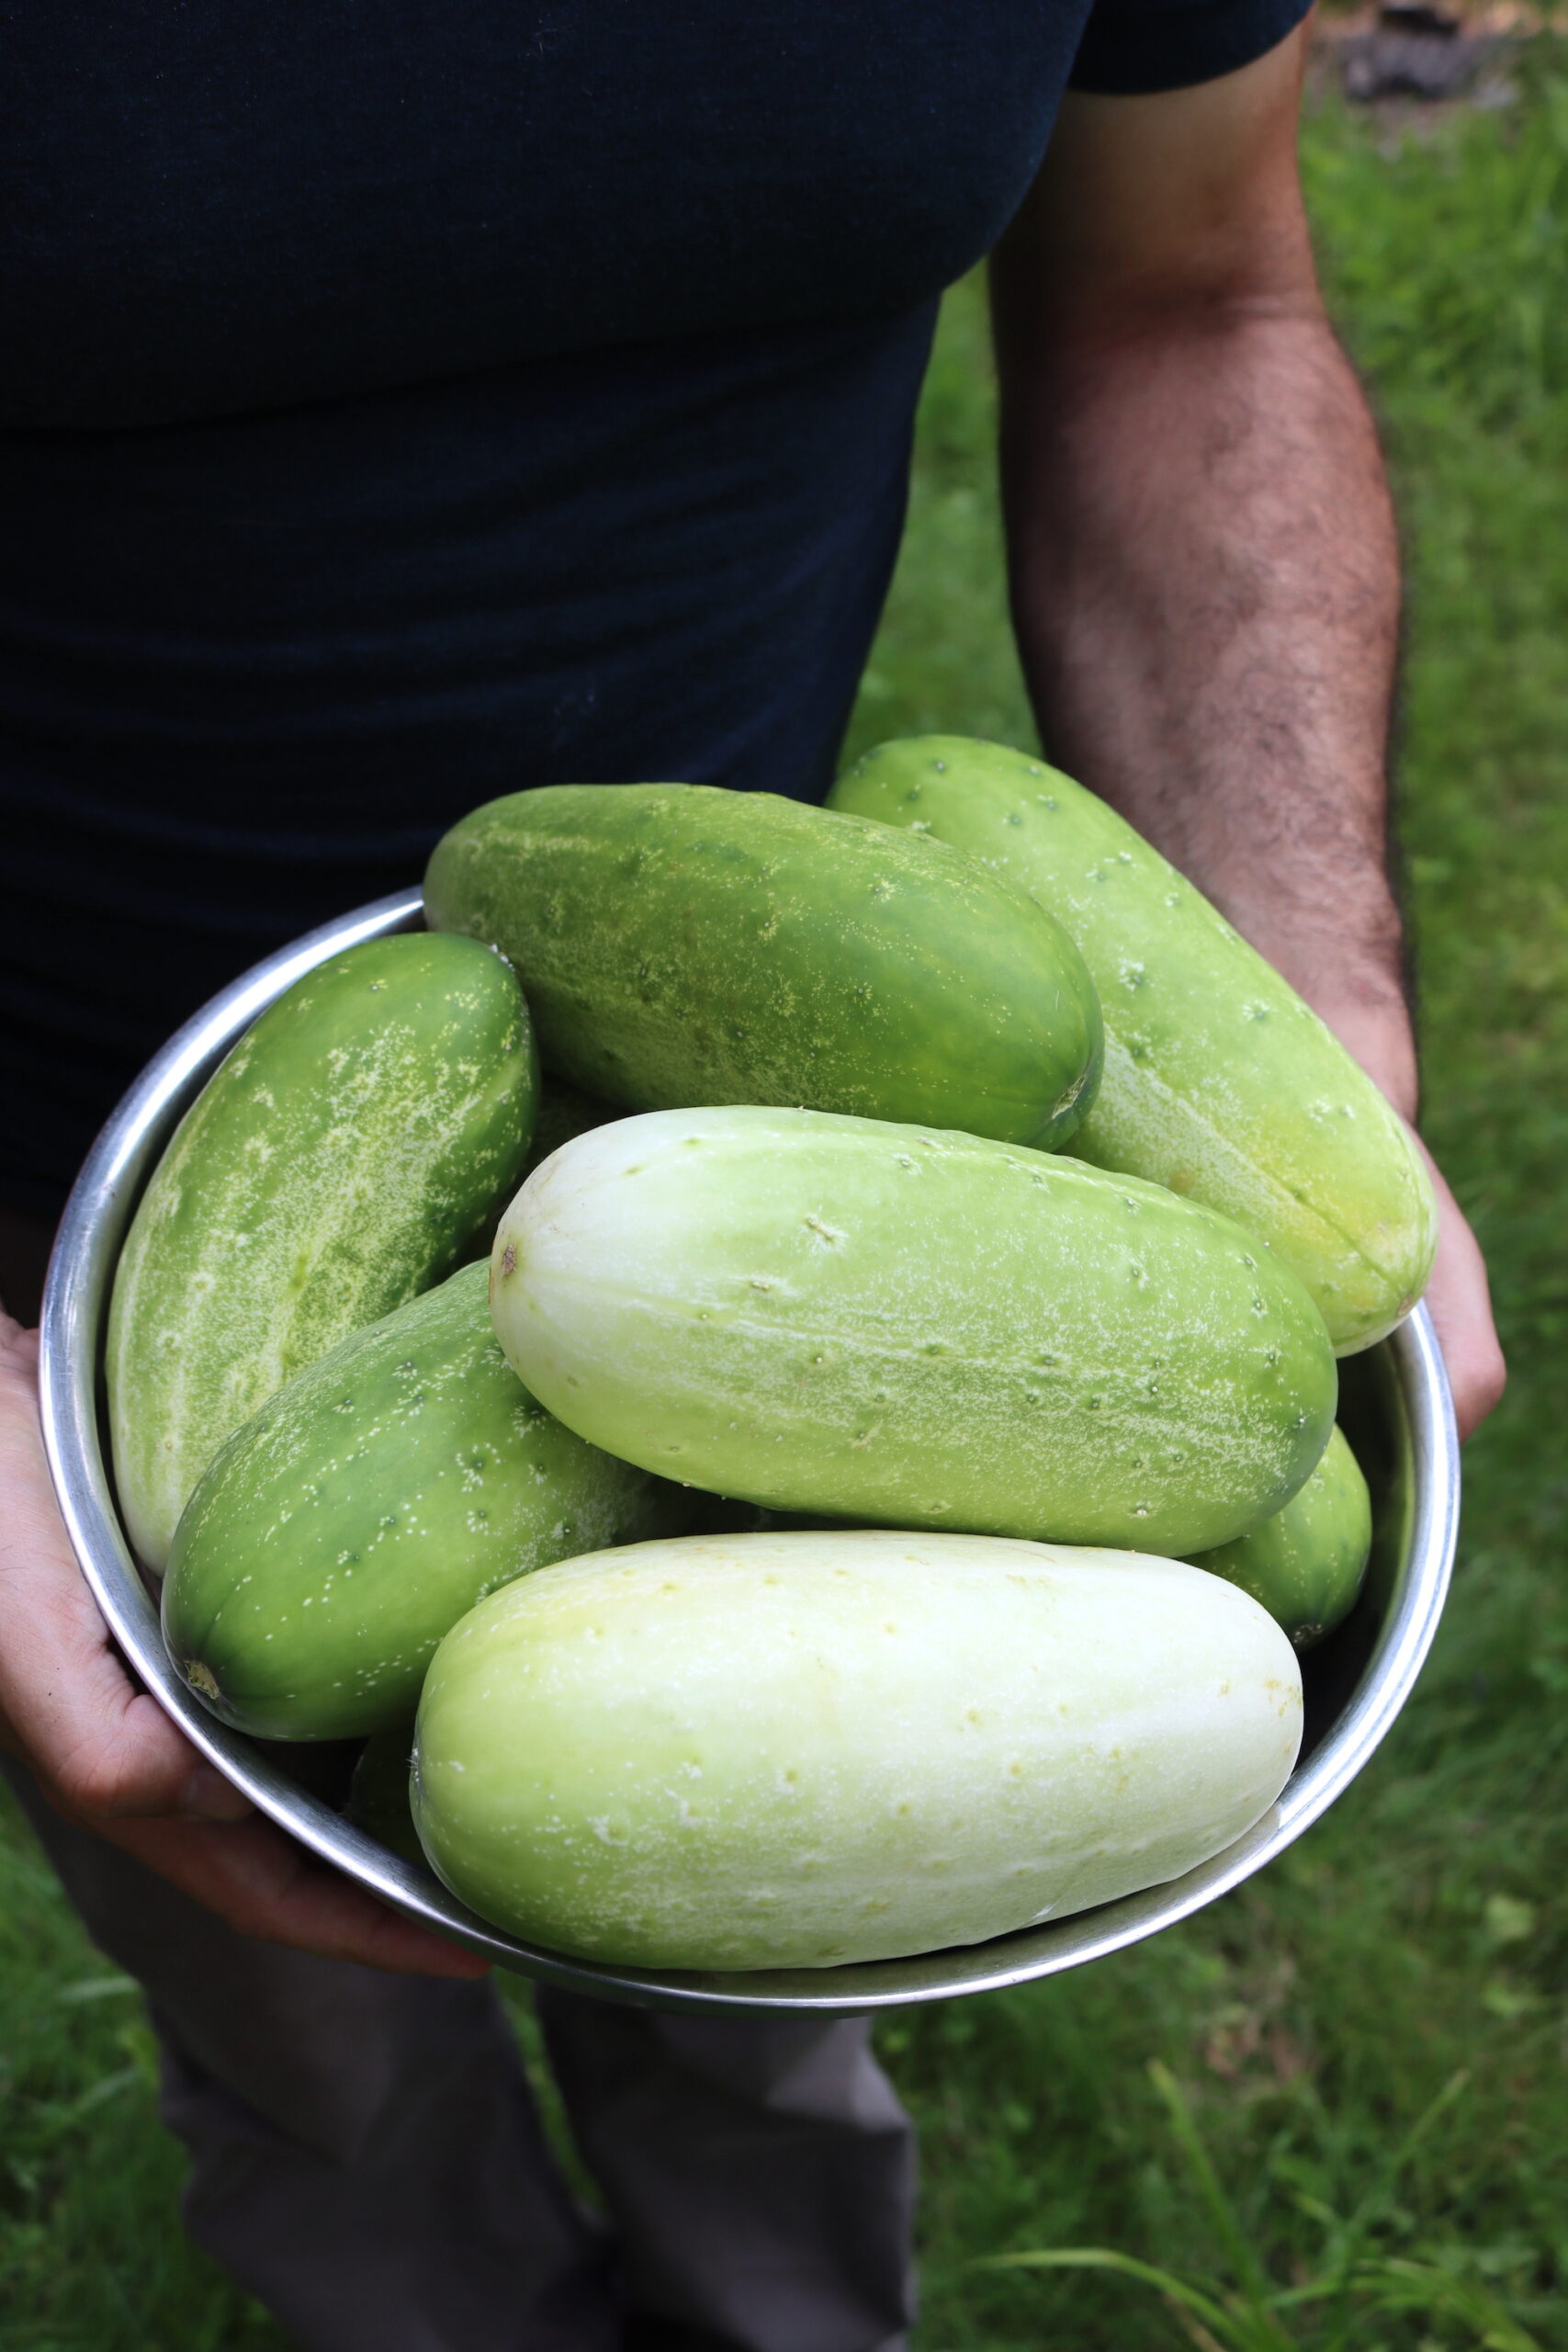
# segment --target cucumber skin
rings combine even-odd
[[[227,1057],[180,1123],[141,1199],[118,1261],[105,1353],[114,1465],[121,1510],[133,1546],[148,1568],[161,1573],[180,1511],[217,1448],[285,1382],[344,1337],[415,1295],[452,1270],[514,1185],[526,1155],[537,1084],[537,1052],[516,978],[501,960],[466,941],[404,933],[365,943],[315,968],[268,1008]]]
[[[959,1128],[1054,1148],[1076,1129],[1098,1083],[1102,1043],[1098,999],[1079,955],[1058,923],[1024,892],[948,846],[770,795],[691,785],[549,786],[495,800],[467,817],[436,845],[424,882],[427,920],[496,945],[516,967],[536,1021],[545,1064],[592,1095],[641,1111],[716,1102],[776,1102]]]
[[[728,1971],[840,1964],[977,1941],[1178,1876],[1240,1837],[1280,1794],[1300,1745],[1302,1678],[1290,1645],[1263,1611],[1233,1587],[1168,1560],[976,1538],[856,1530],[651,1544],[551,1567],[469,1612],[437,1651],[422,1696],[414,1748],[413,1817],[433,1868],[462,1899],[502,1928],[564,1952],[621,1964]]]
[[[646,1114],[578,1136],[535,1173],[500,1220],[491,1263],[491,1309],[503,1349],[533,1393],[589,1441],[665,1476],[773,1509],[879,1522],[1187,1554],[1241,1534],[1280,1508],[1310,1475],[1334,1424],[1337,1372],[1319,1315],[1293,1277],[1229,1220],[1159,1189],[1059,1158],[958,1134],[791,1110],[733,1107]]]
[[[1312,1476],[1282,1510],[1243,1537],[1194,1556],[1192,1564],[1237,1585],[1267,1609],[1299,1650],[1310,1647],[1342,1623],[1359,1597],[1372,1542],[1372,1516],[1367,1484],[1343,1431],[1337,1427]]]
[[[256,1736],[299,1741],[350,1737],[412,1722],[424,1670],[441,1637],[481,1596],[517,1577],[576,1553],[681,1531],[685,1523],[679,1491],[583,1443],[532,1397],[504,1360],[490,1323],[486,1267],[480,1262],[344,1342],[282,1388],[223,1447],[202,1478],[176,1530],[162,1595],[165,1646],[192,1688],[222,1720]]]
[[[1393,1106],[1316,1015],[1183,876],[1099,797],[1040,762],[997,745],[933,736],[886,744],[868,752],[835,784],[829,804],[904,827],[922,826],[1020,881],[1054,910],[1080,948],[1100,992],[1105,1024],[1104,1077],[1095,1103],[1071,1144],[1075,1157],[1155,1181],[1221,1210],[1265,1240],[1307,1285],[1341,1354],[1358,1352],[1387,1334],[1413,1307],[1429,1275],[1437,1240],[1436,1206],[1426,1169]]]

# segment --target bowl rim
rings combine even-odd
[[[288,1776],[273,1757],[208,1713],[176,1673],[163,1646],[158,1613],[120,1528],[101,1434],[101,1351],[115,1261],[133,1207],[175,1119],[223,1054],[268,1002],[326,957],[372,938],[421,926],[421,894],[409,890],[372,902],[310,933],[240,976],[188,1021],[148,1064],[107,1121],[83,1166],[59,1228],[45,1290],[40,1329],[39,1393],[44,1443],[62,1516],[83,1573],[130,1669],[199,1751],[278,1826],[396,1909],[520,1973],[601,1998],[684,2011],[859,2013],[1014,1985],[1108,1956],[1189,1917],[1240,1884],[1299,1838],[1348,1787],[1386,1736],[1410,1694],[1434,1637],[1449,1588],[1460,1516],[1459,1445],[1448,1381],[1429,1314],[1420,1306],[1381,1344],[1393,1372],[1389,1394],[1409,1464],[1404,1538],[1386,1614],[1349,1698],[1269,1810],[1240,1838],[1183,1876],[1101,1906],[976,1944],[897,1960],[814,1969],[703,1974],[586,1962],[505,1935],[477,1917],[430,1873],[402,1860]]]

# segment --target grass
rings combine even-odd
[[[1404,827],[1421,975],[1429,1132],[1487,1246],[1514,1381],[1507,1406],[1470,1451],[1461,1570],[1429,1671],[1384,1751],[1324,1822],[1263,1879],[1153,1943],[1045,1985],[902,2015],[880,2043],[923,2130],[926,2352],[1154,2352],[1186,2343],[1416,2352],[1487,2344],[1509,2352],[1568,2338],[1568,1590],[1562,1574],[1568,1482],[1556,1428],[1568,1284],[1568,71],[1539,42],[1507,113],[1456,118],[1404,143],[1322,101],[1306,127],[1307,182],[1331,299],[1383,420],[1407,533],[1411,585],[1402,776]],[[0,2352],[278,2352],[286,2339],[182,2242],[170,2221],[181,2165],[152,2118],[149,2042],[136,2000],[89,1949],[8,1815],[0,1827]],[[1031,740],[1000,590],[982,298],[972,284],[952,297],[925,400],[909,537],[852,729],[852,746],[930,727]],[[1090,2268],[992,2260],[1090,2251]]]

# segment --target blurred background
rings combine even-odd
[[[1325,1821],[1267,1874],[1192,1922],[1105,1963],[1016,1992],[906,2014],[879,2032],[879,2049],[921,2122],[925,2169],[923,2352],[1152,2352],[1194,2344],[1203,2352],[1438,2352],[1472,2346],[1517,2352],[1568,2343],[1568,28],[1514,10],[1463,20],[1412,5],[1321,27],[1303,141],[1306,185],[1330,306],[1372,395],[1395,476],[1409,572],[1398,786],[1407,896],[1420,986],[1427,1132],[1486,1250],[1512,1380],[1506,1405],[1467,1453],[1465,1519],[1455,1592],[1422,1685],[1384,1749]],[[155,2122],[152,2047],[134,1988],[88,1947],[9,1804],[0,1799],[0,2352],[284,2352],[289,2339],[181,2239],[174,2220],[182,2158]],[[923,401],[909,533],[847,747],[931,729],[1035,742],[1006,622],[992,459],[993,402],[982,283],[952,292]],[[1100,2248],[1159,2272],[988,2265],[998,2255]],[[560,2130],[520,1983],[507,1987],[552,2130]]]

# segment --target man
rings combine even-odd
[[[908,425],[937,288],[992,243],[1012,611],[1048,753],[1124,810],[1280,966],[1410,1116],[1416,1074],[1384,855],[1384,765],[1398,607],[1394,530],[1371,424],[1320,308],[1296,178],[1293,133],[1306,36],[1296,0],[1062,7],[975,0],[968,8],[648,13],[611,0],[498,22],[487,8],[281,11],[265,42],[146,3],[73,52],[59,12],[21,12],[17,232],[0,269],[26,333],[0,369],[9,487],[0,636],[0,776],[28,888],[13,910],[12,1251],[37,1250],[73,1160],[138,1059],[221,978],[310,920],[406,879],[435,831],[471,803],[525,782],[655,774],[819,795],[886,583],[901,514]],[[615,2229],[617,2270],[548,2169],[499,2019],[470,1958],[381,1909],[259,1820],[123,1675],[62,1537],[38,1442],[30,1338],[7,1325],[0,1408],[0,1736],[24,1801],[96,1937],[145,1983],[164,2049],[164,2114],[194,2151],[189,2224],[298,2334],[323,2352],[734,2346],[744,2352],[897,2352],[908,2324],[908,2130],[857,2027],[680,2021],[558,1999],[545,2006],[555,2065]],[[1503,1376],[1478,1250],[1441,1180],[1443,1241],[1430,1297],[1466,1430],[1496,1401]]]

